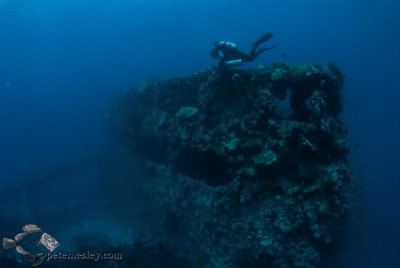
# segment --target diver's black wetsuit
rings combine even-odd
[[[255,60],[260,54],[277,46],[277,45],[267,48],[258,48],[258,45],[269,40],[272,36],[272,33],[269,32],[253,43],[253,46],[249,54],[243,52],[238,49],[234,43],[226,42],[225,41],[219,42],[215,42],[212,48],[210,53],[212,57],[218,59],[220,65],[226,64],[231,61],[239,60],[242,62],[251,62]]]

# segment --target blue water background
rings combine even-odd
[[[109,100],[122,91],[141,84],[147,78],[189,74],[215,63],[209,56],[209,50],[214,40],[235,41],[242,50],[250,50],[252,42],[267,31],[272,31],[275,35],[266,45],[278,43],[278,47],[262,55],[253,66],[284,60],[291,64],[315,62],[325,64],[331,61],[337,63],[347,77],[343,91],[345,107],[342,116],[349,128],[350,158],[354,173],[361,186],[357,196],[363,201],[356,205],[361,208],[355,212],[359,222],[354,239],[349,236],[349,242],[354,244],[343,257],[343,262],[336,267],[400,267],[399,243],[400,239],[400,179],[399,162],[400,141],[400,2],[395,0],[262,0],[205,0],[201,1],[157,0],[116,1],[94,0],[71,1],[63,0],[0,0],[0,191],[27,172],[58,165],[94,154],[100,154],[106,148],[108,107]]]

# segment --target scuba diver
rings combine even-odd
[[[270,31],[254,42],[251,50],[249,54],[240,51],[234,43],[223,41],[218,42],[214,42],[213,46],[210,52],[211,56],[219,61],[219,65],[222,66],[231,67],[238,66],[242,64],[242,62],[251,62],[255,60],[260,54],[277,46],[277,44],[271,47],[267,48],[258,48],[259,45],[267,41],[271,38],[273,34]]]

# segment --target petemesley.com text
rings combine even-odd
[[[48,253],[47,256],[47,261],[58,260],[87,260],[91,261],[112,260],[122,260],[123,258],[122,253],[106,253],[94,252],[86,251],[88,252],[72,253],[65,253],[60,252],[56,253]]]

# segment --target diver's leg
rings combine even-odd
[[[276,43],[274,46],[267,48],[261,48],[256,50],[254,55],[254,59],[258,57],[259,55],[268,50],[275,48],[277,45]]]
[[[257,49],[258,45],[269,40],[272,36],[272,34],[273,33],[269,32],[265,34],[256,41],[254,42],[251,50],[249,56],[249,60],[247,61],[253,61],[263,52],[272,48],[273,48],[273,47],[265,49]]]
[[[256,54],[257,56],[264,52],[268,50],[270,50],[278,46],[278,44],[276,44],[271,47],[265,48],[261,48],[257,50]]]
[[[245,61],[250,62],[254,61],[257,56],[258,56],[257,53],[258,49],[257,51],[257,46],[253,44],[253,46],[249,54],[245,54],[246,58],[245,56],[246,60],[242,60]]]
[[[244,62],[250,62],[254,60],[255,59],[254,56],[255,50],[254,53],[252,48],[252,52],[249,54],[239,51],[237,53],[237,58],[242,60]]]

